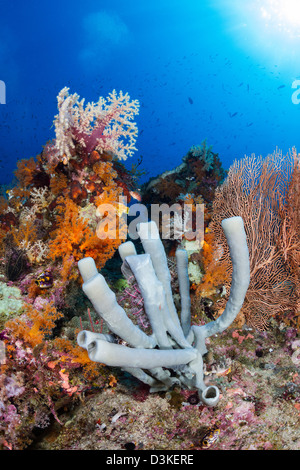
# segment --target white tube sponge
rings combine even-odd
[[[122,260],[123,262],[127,256],[136,255],[136,250],[134,245],[131,241],[127,241],[123,243],[118,247],[119,254]]]
[[[249,254],[244,226],[242,218],[238,216],[225,219],[222,222],[222,226],[228,243],[232,265],[232,279],[229,299],[228,300],[224,311],[218,319],[200,327],[195,327],[203,329],[204,337],[208,337],[214,334],[224,331],[234,320],[242,307],[249,284],[250,280],[250,267]]]
[[[193,349],[160,350],[156,349],[141,349],[137,350],[126,346],[110,343],[106,341],[96,339],[88,344],[88,352],[89,358],[93,361],[103,363],[109,366],[116,367],[126,367],[148,369],[159,367],[170,367],[183,364],[186,364],[196,358],[197,352]]]
[[[181,310],[180,319],[184,335],[186,338],[190,330],[191,324],[191,308],[190,289],[190,285],[188,271],[188,255],[185,249],[178,248],[176,251],[176,259],[178,278],[179,288],[181,303]]]
[[[153,221],[149,222],[141,223],[137,225],[137,231],[141,240],[145,252],[150,254],[154,269],[159,280],[162,284],[165,292],[167,303],[172,320],[177,327],[181,328],[176,309],[174,304],[171,286],[171,276],[168,268],[167,259],[162,241],[161,241],[156,223]]]
[[[161,382],[160,382],[150,375],[146,373],[146,372],[139,368],[127,367],[123,367],[122,370],[129,373],[130,374],[151,387],[156,391],[163,391],[168,389],[169,387]]]
[[[118,249],[119,253],[120,256],[123,262],[121,267],[121,271],[126,280],[133,278],[133,274],[128,265],[126,261],[126,257],[129,256],[137,255],[136,250],[134,244],[130,241],[128,241],[121,244]]]
[[[172,297],[170,274],[164,249],[155,223],[141,223],[138,229],[146,255],[136,255],[132,243],[126,244],[119,250],[123,263],[124,272],[134,276],[139,286],[144,299],[144,306],[152,325],[153,335],[149,337],[130,321],[122,307],[117,304],[115,294],[110,290],[103,277],[98,273],[93,260],[89,258],[79,261],[79,268],[84,280],[83,289],[99,315],[103,317],[111,331],[134,347],[129,347],[114,343],[114,337],[86,332],[78,334],[78,343],[87,349],[90,359],[113,367],[118,366],[132,373],[133,375],[151,386],[151,391],[164,390],[179,382],[189,388],[197,388],[201,400],[209,406],[215,406],[219,399],[219,392],[216,386],[206,386],[203,379],[203,366],[202,355],[206,353],[205,339],[213,334],[222,332],[233,322],[241,308],[250,282],[250,263],[245,231],[241,216],[223,220],[222,225],[229,247],[232,264],[232,281],[229,299],[223,313],[217,320],[202,326],[189,327],[191,317],[186,253],[181,249],[176,253],[182,312],[180,324]],[[165,369],[172,368],[172,374]],[[153,349],[158,346],[164,349]]]
[[[213,386],[209,386],[206,388],[199,394],[201,399],[207,406],[211,407],[216,406],[218,402],[220,397],[220,393],[217,387],[212,385]]]
[[[167,331],[170,335],[180,347],[190,347],[190,345],[185,338],[182,329],[175,326],[170,314],[165,294],[162,283],[158,279],[154,270],[150,255],[148,253],[139,255],[126,257],[126,261],[130,267],[140,288],[144,301],[144,307],[151,324],[152,330],[159,346],[164,349],[172,346],[172,345],[167,335]]]
[[[81,259],[78,263],[78,267],[84,283],[85,282],[94,276],[98,274],[98,271],[93,258],[89,257],[88,257]]]
[[[164,313],[166,301],[162,285],[160,281],[157,278],[152,265],[150,255],[148,254],[140,254],[142,255],[128,256],[126,260],[137,282],[144,301],[144,307],[150,322],[152,330],[158,345],[160,348],[165,349],[171,348],[172,346],[168,337],[166,327],[164,323]]]
[[[96,339],[99,339],[110,342],[116,342],[116,341],[113,335],[98,333],[92,332],[88,330],[83,330],[78,333],[77,338],[77,344],[87,350],[88,348],[88,344]]]
[[[83,290],[93,305],[95,310],[107,323],[110,330],[117,335],[121,337],[128,343],[137,348],[151,348],[155,347],[155,341],[153,337],[149,337],[145,333],[132,323],[132,322],[127,316],[124,310],[117,302],[116,297],[107,284],[103,276],[99,273],[84,281],[82,288]],[[81,273],[82,266],[81,262],[79,262],[79,268]]]

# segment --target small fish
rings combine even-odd
[[[137,191],[130,191],[130,196],[140,202],[141,202],[142,198],[140,193]]]
[[[53,283],[53,277],[50,270],[48,269],[39,275],[35,281],[36,284],[42,289],[46,289],[52,287]]]
[[[216,425],[212,427],[208,429],[208,430],[202,438],[200,444],[202,449],[206,449],[210,447],[218,440],[220,434],[220,430]]]
[[[192,98],[188,97],[188,100],[190,104],[193,104],[193,102]]]
[[[280,85],[280,87],[279,85],[277,89],[281,89],[285,87],[285,85]]]

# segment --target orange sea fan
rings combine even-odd
[[[300,196],[300,155],[294,152],[294,169],[288,185],[286,197],[285,205],[281,207],[280,214],[282,222],[280,235],[278,239],[279,248],[283,255],[284,259],[288,264],[295,287],[296,298],[294,310],[290,316],[286,319],[287,323],[297,327],[300,331]]]
[[[285,318],[293,310],[295,301],[295,294],[292,277],[282,252],[278,247],[278,241],[280,237],[281,224],[279,209],[284,203],[284,196],[292,167],[293,158],[291,154],[285,156],[277,150],[274,154],[269,155],[265,158],[252,156],[236,162],[230,167],[227,178],[223,184],[216,189],[215,198],[213,204],[212,218],[209,228],[214,233],[215,247],[214,245],[215,259],[217,254],[216,250],[222,250],[221,256],[218,261],[230,276],[232,270],[228,246],[221,225],[222,219],[233,216],[239,216],[243,218],[249,251],[250,265],[250,283],[242,310],[248,325],[258,329],[265,329],[271,317]],[[227,298],[230,292],[227,288]]]

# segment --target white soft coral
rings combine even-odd
[[[54,121],[56,137],[56,147],[63,158],[69,159],[76,143],[80,145],[85,153],[89,154],[92,150],[96,150],[100,152],[111,152],[114,156],[120,160],[124,160],[136,150],[135,145],[138,132],[136,123],[132,119],[139,113],[139,104],[138,100],[131,100],[129,95],[120,91],[119,96],[115,90],[109,94],[107,98],[100,97],[97,103],[91,102],[84,106],[84,99],[79,100],[79,95],[75,94],[69,95],[69,88],[65,87],[60,92],[57,98],[59,112],[55,117]]]

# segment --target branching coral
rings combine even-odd
[[[3,321],[7,321],[10,315],[14,314],[15,315],[19,313],[23,306],[24,302],[23,302],[20,289],[14,286],[13,287],[7,286],[4,282],[0,282],[0,324],[3,328]]]
[[[183,226],[188,222],[190,233],[200,232],[196,221],[200,219],[204,221],[204,229],[208,225],[211,215],[211,208],[216,187],[223,181],[226,173],[222,166],[218,155],[212,151],[212,148],[207,146],[205,140],[201,145],[193,146],[182,159],[182,163],[174,169],[166,171],[157,177],[152,179],[142,187],[143,202],[146,204],[158,205],[161,209],[164,203],[172,207],[179,206],[184,214],[188,203],[192,209],[189,221],[185,220]],[[179,240],[190,239],[185,232],[182,236],[174,237],[176,231],[179,235],[180,231],[173,230],[169,239],[167,248],[171,254],[175,250]],[[176,222],[176,211],[175,209],[173,220],[171,220],[172,228],[175,228]],[[199,276],[199,271],[194,264],[191,268],[196,269],[197,273],[194,281],[198,282]],[[163,220],[159,227],[162,234],[166,226]],[[200,205],[205,205],[205,211],[200,216]],[[168,220],[170,223],[170,218],[168,215]]]
[[[109,94],[107,98],[100,97],[97,103],[88,103],[84,108],[84,98],[79,102],[79,97],[76,93],[69,95],[69,89],[65,86],[58,95],[58,106],[59,114],[55,117],[56,147],[62,155],[69,160],[77,143],[87,155],[96,149],[100,152],[111,152],[117,156],[120,160],[124,160],[136,150],[135,146],[135,142],[137,135],[137,128],[133,120],[134,116],[138,114],[139,104],[137,100],[131,101],[129,95],[120,92],[118,96],[115,90]]]
[[[17,185],[8,190],[0,202],[0,252],[3,257],[1,267],[2,273],[10,284],[17,283],[20,290],[15,286],[1,286],[1,326],[5,328],[1,333],[1,343],[5,348],[5,364],[1,363],[0,420],[0,448],[21,449],[30,443],[32,428],[48,426],[50,412],[59,421],[56,411],[62,404],[68,403],[93,386],[101,386],[105,380],[105,371],[89,359],[87,352],[66,336],[55,337],[68,319],[70,299],[79,298],[78,302],[82,301],[82,295],[78,295],[79,284],[76,262],[84,256],[93,256],[101,269],[123,240],[116,231],[116,237],[99,238],[97,231],[98,224],[106,215],[100,210],[106,203],[115,209],[115,220],[120,222],[128,206],[120,207],[120,201],[125,194],[130,199],[130,191],[135,189],[136,180],[118,159],[124,159],[133,152],[137,127],[132,119],[138,110],[138,103],[129,101],[129,95],[117,95],[113,92],[107,100],[100,99],[98,104],[90,104],[83,108],[83,102],[71,109],[70,101],[66,98],[55,121],[57,131],[63,114],[71,119],[61,124],[61,132],[67,132],[65,137],[58,131],[58,140],[46,144],[41,154],[28,160],[19,160],[16,172]],[[66,158],[60,151],[60,137],[69,147],[71,158]],[[75,148],[68,139],[73,131]],[[79,137],[77,124],[83,133]]]

